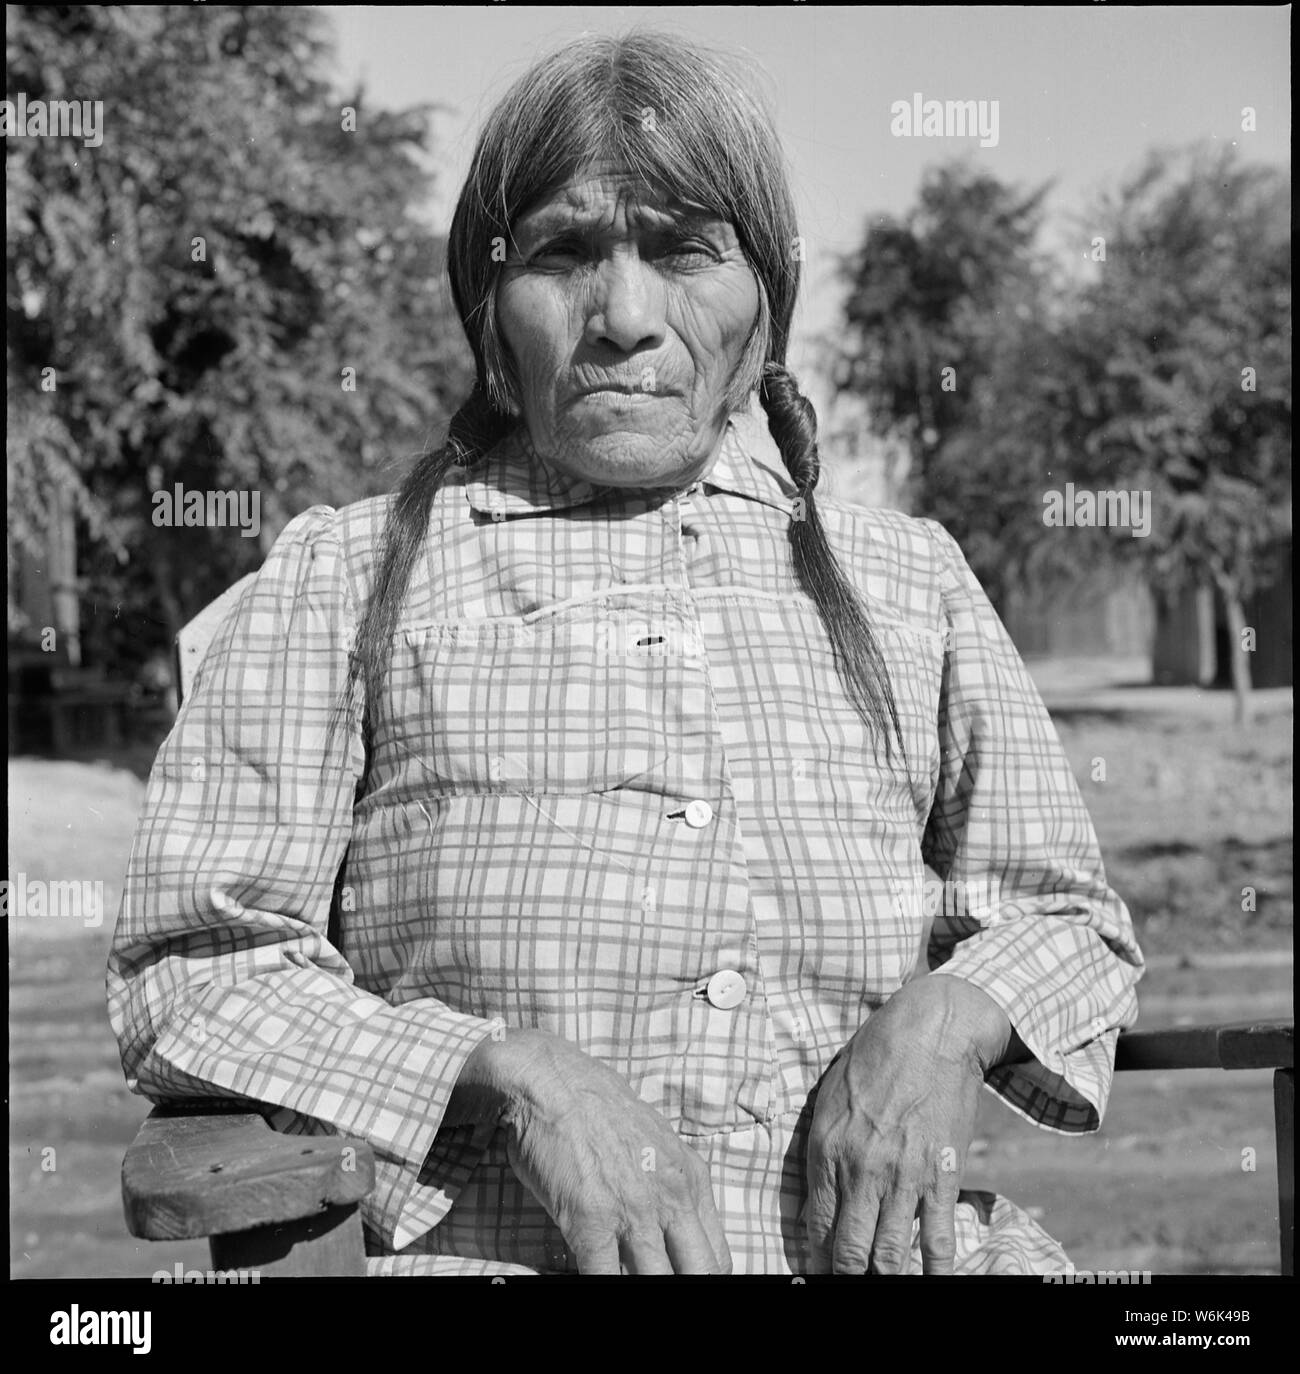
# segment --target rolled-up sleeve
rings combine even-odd
[[[939,717],[940,762],[937,790],[923,840],[923,857],[944,884],[930,937],[929,956],[934,973],[964,978],[996,1000],[1035,1059],[994,1069],[987,1082],[1013,1108],[1044,1128],[1073,1133],[1097,1130],[1109,1096],[1118,1033],[1137,1019],[1136,984],[1144,968],[1127,907],[1107,883],[1097,837],[1053,723],[1010,637],[953,538],[932,520],[923,522],[937,546],[942,568],[946,647]]]
[[[109,1013],[129,1087],[156,1102],[213,1097],[247,1099],[280,1109],[273,1118],[283,1129],[356,1135],[375,1148],[378,1184],[364,1210],[368,1228],[397,1249],[428,1229],[450,1205],[468,1173],[471,1146],[487,1141],[483,1131],[452,1130],[432,1148],[462,1064],[494,1025],[427,997],[397,1005],[357,986],[352,968],[330,941],[331,902],[352,829],[352,808],[366,759],[356,709],[337,718],[356,629],[355,600],[331,508],[315,507],[292,520],[220,629],[153,768],[136,831],[107,975]]]

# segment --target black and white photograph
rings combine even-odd
[[[1140,1346],[1277,1348],[1279,1279],[1293,1277],[1293,1131],[1290,8],[1286,6],[521,6],[10,5],[6,11],[8,621],[10,1278],[29,1281],[33,1349],[86,1344],[182,1358],[196,1349],[175,1288],[233,1352],[241,1315],[294,1281],[334,1286],[363,1313],[424,1279],[465,1287],[659,1281],[783,1287],[857,1281],[935,1332],[937,1353],[998,1320],[1045,1341],[1080,1323],[1080,1355]]]

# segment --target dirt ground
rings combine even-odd
[[[1224,694],[1099,688],[1062,669],[1042,683],[1099,832],[1112,882],[1131,905],[1152,968],[1140,991],[1144,1027],[1291,1016],[1291,693],[1261,693],[1256,724],[1233,728]],[[103,879],[106,911],[100,926],[29,919],[10,924],[11,1141],[11,1273],[16,1277],[143,1276],[177,1262],[206,1267],[205,1245],[137,1243],[125,1232],[119,1187],[121,1157],[148,1107],[126,1091],[104,1008],[103,971],[143,782],[126,766],[19,758],[10,760],[10,875]],[[1234,1273],[1277,1273],[1277,1199],[1270,1073],[1207,1071],[1118,1074],[1104,1128],[1090,1137],[1061,1137],[1033,1127],[987,1095],[964,1184],[1003,1192],[1035,1213],[1081,1268]],[[1255,911],[1242,912],[1242,887],[1256,889]]]

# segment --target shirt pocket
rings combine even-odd
[[[404,752],[418,760],[424,777],[412,781],[427,794],[452,796],[493,794],[580,795],[631,787],[661,769],[667,749],[662,714],[652,710],[670,670],[674,616],[642,616],[645,632],[626,637],[627,625],[639,623],[636,616],[613,617],[596,603],[530,619],[433,623],[404,630],[394,652],[404,660],[401,676],[410,694],[395,714],[395,729]]]

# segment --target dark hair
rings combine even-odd
[[[719,54],[673,36],[638,31],[623,37],[585,36],[536,63],[514,84],[487,118],[454,214],[447,247],[451,292],[475,360],[475,388],[451,421],[444,445],[421,456],[402,482],[385,526],[374,587],[362,619],[350,666],[348,706],[360,677],[369,707],[377,698],[391,664],[392,640],[409,581],[424,540],[435,493],[453,465],[471,466],[520,422],[521,404],[516,370],[498,331],[495,303],[500,256],[492,246],[507,240],[517,219],[582,168],[597,162],[615,165],[731,223],[759,285],[760,312],[727,395],[730,411],[740,410],[757,388],[775,442],[803,500],[789,536],[798,583],[813,600],[831,639],[837,670],[876,747],[881,740],[892,763],[891,733],[904,753],[902,734],[885,663],[863,605],[832,554],[812,496],[820,474],[815,412],[784,364],[798,287],[801,255],[794,211],[777,136],[767,112]]]

